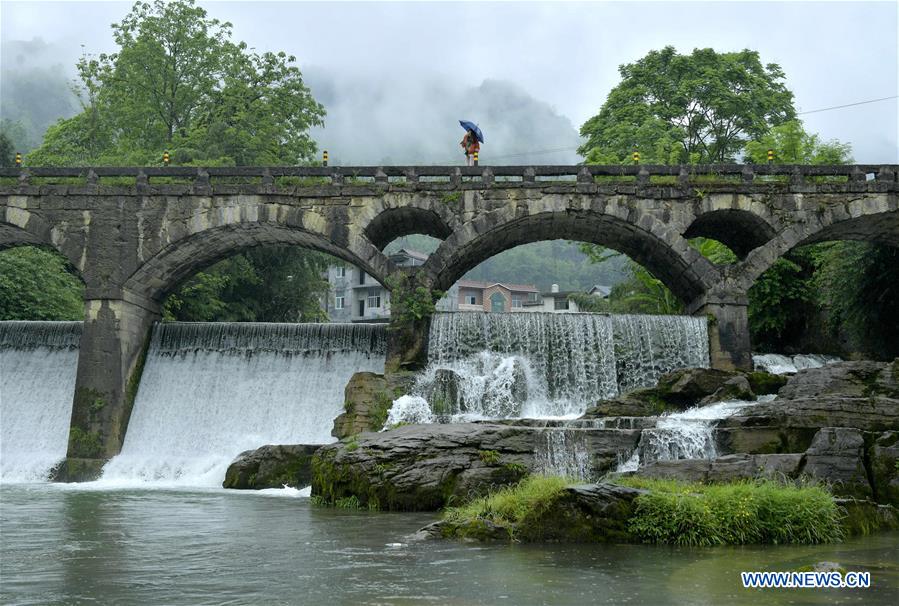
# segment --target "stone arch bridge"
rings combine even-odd
[[[709,166],[369,167],[167,168],[52,168],[0,169],[0,248],[27,244],[56,249],[79,271],[85,283],[85,317],[71,426],[100,434],[104,459],[119,452],[149,333],[167,294],[203,267],[249,247],[268,244],[294,244],[325,252],[357,265],[383,283],[392,276],[412,271],[419,283],[442,291],[486,258],[523,243],[562,238],[599,244],[621,251],[650,270],[683,301],[689,314],[710,314],[712,365],[746,367],[751,364],[747,316],[747,290],[776,259],[796,246],[828,240],[857,239],[899,246],[898,165],[788,166],[713,165]],[[427,234],[443,241],[422,267],[397,269],[382,251],[390,241],[408,234]],[[736,264],[716,267],[686,242],[701,235],[726,243],[740,259]]]

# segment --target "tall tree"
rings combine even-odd
[[[282,52],[254,53],[244,44],[231,41],[231,24],[212,18],[192,0],[137,2],[121,23],[111,25],[118,52],[96,56],[85,55],[78,61],[78,94],[83,111],[50,127],[41,146],[25,157],[28,165],[151,165],[160,163],[163,151],[169,150],[173,164],[212,165],[291,165],[311,161],[317,149],[307,130],[322,123],[325,112],[305,85],[295,57]],[[166,303],[166,317],[186,320],[291,321],[322,319],[318,298],[327,289],[319,274],[326,263],[320,254],[294,247],[250,251],[227,259],[185,283]]]
[[[50,128],[42,145],[25,159],[29,165],[101,164],[140,165],[159,163],[163,151],[169,150],[174,163],[235,165],[294,164],[312,160],[316,148],[307,131],[310,127],[323,124],[324,108],[314,100],[295,64],[296,58],[285,53],[253,53],[242,43],[231,42],[231,24],[211,18],[193,0],[138,2],[120,23],[112,25],[113,37],[119,49],[116,53],[83,56],[77,64],[79,76],[78,92],[83,104],[83,112]]]
[[[748,50],[720,54],[711,49],[696,49],[689,55],[680,55],[669,45],[660,51],[652,51],[636,62],[618,67],[623,80],[611,92],[599,112],[582,126],[581,133],[588,141],[577,150],[590,163],[626,163],[635,149],[641,151],[641,161],[649,163],[709,163],[734,161],[748,140],[762,136],[771,128],[795,117],[792,94],[784,85],[785,74],[777,64],[762,64],[757,52]]]

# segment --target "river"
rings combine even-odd
[[[825,546],[756,546],[709,548],[682,548],[641,545],[489,545],[409,540],[410,534],[435,518],[435,514],[406,514],[340,510],[315,506],[294,491],[161,490],[111,489],[98,485],[0,484],[0,603],[7,604],[413,604],[675,604],[844,604],[891,605],[899,603],[899,533],[888,533]],[[848,570],[871,571],[873,588],[864,590],[744,590],[740,585],[740,570],[789,570],[820,561],[836,561]]]

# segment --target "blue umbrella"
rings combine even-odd
[[[481,143],[484,143],[484,138],[482,133],[478,126],[472,122],[463,120],[459,120],[460,125],[465,129],[474,131],[477,138]]]

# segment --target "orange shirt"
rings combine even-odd
[[[478,140],[476,136],[471,136],[467,132],[462,141],[462,146],[465,148],[468,155],[472,155],[476,152],[479,152],[480,145]]]

